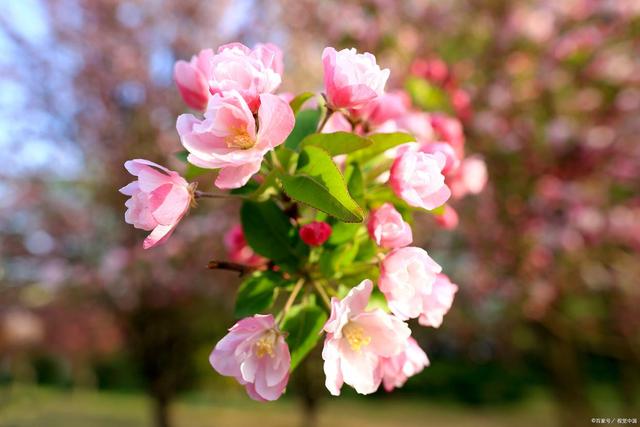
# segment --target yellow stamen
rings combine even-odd
[[[363,346],[369,345],[371,341],[371,337],[364,335],[364,329],[356,324],[351,322],[344,326],[342,332],[344,336],[353,350],[359,352]]]
[[[229,148],[239,148],[243,150],[250,149],[255,145],[256,141],[250,137],[246,130],[238,130],[237,132],[226,137],[225,140],[226,143]]]
[[[255,344],[255,352],[258,357],[261,358],[266,355],[272,358],[274,357],[275,353],[274,351],[277,337],[278,336],[275,330],[271,329],[263,334],[258,340]]]

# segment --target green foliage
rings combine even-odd
[[[292,372],[304,358],[314,347],[319,339],[322,328],[327,319],[327,314],[325,310],[316,305],[315,301],[311,299],[305,303],[293,306],[287,313],[284,318],[282,329],[288,333],[286,339],[291,355],[291,370]]]
[[[387,150],[396,146],[415,141],[415,137],[407,133],[401,132],[396,132],[392,133],[380,133],[367,136],[373,142],[370,146],[353,153],[349,157],[349,161],[357,161],[362,164],[370,160],[383,153]]]
[[[300,145],[301,147],[312,146],[316,146],[322,148],[332,156],[351,153],[372,145],[372,141],[369,139],[352,133],[340,131],[342,132],[326,133],[314,133],[304,138]]]
[[[287,284],[280,275],[272,271],[255,272],[243,282],[238,289],[234,313],[237,318],[242,318],[263,312],[272,306],[276,296],[276,291],[278,287],[283,286]]]
[[[255,252],[270,259],[283,266],[298,265],[298,258],[306,256],[308,248],[301,243],[295,230],[285,213],[272,201],[261,202],[245,201],[242,206],[240,213],[242,227],[248,244]]]
[[[188,162],[188,157],[189,153],[186,149],[175,153],[175,157],[179,160],[186,164],[186,169],[183,175],[186,180],[192,180],[202,175],[213,171],[210,169],[202,168],[194,165]]]
[[[284,144],[285,147],[292,150],[297,150],[300,144],[305,137],[315,132],[317,128],[321,114],[321,109],[314,109],[312,110],[305,110],[301,111],[296,114],[296,120],[294,128],[286,140]]]
[[[407,91],[411,96],[414,103],[422,109],[428,111],[444,111],[451,112],[452,110],[448,95],[440,88],[432,84],[426,80],[418,77],[411,77],[407,79],[405,86]]]
[[[290,103],[290,107],[292,108],[294,114],[297,114],[300,109],[304,104],[307,101],[312,98],[315,94],[312,92],[303,92],[295,97]]]
[[[292,176],[283,174],[280,177],[285,191],[290,197],[331,215],[345,222],[363,222],[362,210],[349,194],[343,177],[329,154],[318,147],[309,146],[302,149],[298,162],[296,174]]]
[[[362,205],[364,202],[365,189],[364,184],[364,180],[361,168],[357,163],[349,163],[345,169],[344,177],[347,183],[347,187],[349,192],[356,202]]]

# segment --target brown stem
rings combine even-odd
[[[329,310],[330,312],[331,310],[331,305],[330,300],[324,288],[316,281],[312,281],[313,285],[319,294],[324,303]]]
[[[250,273],[256,269],[242,264],[231,262],[224,261],[210,260],[207,266],[208,269],[220,269],[234,271],[238,272],[240,277],[246,274]]]
[[[231,194],[220,194],[205,192],[197,190],[193,192],[196,199],[201,198],[227,199],[238,198],[245,198],[245,197],[241,195]]]

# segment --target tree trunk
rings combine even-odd
[[[547,364],[551,380],[552,389],[556,399],[561,426],[568,427],[575,427],[587,425],[594,414],[594,410],[588,397],[578,352],[571,342],[560,338],[544,330],[547,344]]]
[[[159,396],[154,396],[153,401],[153,407],[154,427],[171,427],[172,423],[170,417],[170,403],[169,399]]]

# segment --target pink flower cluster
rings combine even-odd
[[[381,259],[378,286],[390,312],[368,308],[374,285],[371,280],[364,280],[341,299],[318,292],[329,306],[330,316],[322,328],[326,334],[322,353],[327,388],[332,395],[339,395],[345,382],[361,394],[374,393],[382,384],[387,391],[400,386],[430,364],[427,356],[412,337],[406,320],[417,319],[422,326],[439,327],[450,308],[458,288],[424,249],[412,245],[414,236],[405,211],[410,207],[437,211],[438,222],[448,229],[457,225],[457,214],[446,202],[451,198],[480,191],[486,180],[486,169],[480,158],[464,158],[464,137],[460,123],[454,118],[412,110],[409,96],[401,91],[383,92],[390,70],[380,68],[372,54],[358,54],[355,49],[337,50],[327,47],[322,54],[327,114],[332,114],[324,130],[356,132],[361,134],[403,131],[411,133],[416,141],[387,151],[392,160],[386,183],[400,200],[374,205],[366,225],[369,236],[377,246],[376,255]],[[236,42],[219,48],[217,52],[203,50],[189,62],[179,61],[175,67],[175,80],[185,103],[203,115],[184,114],[178,117],[176,127],[189,162],[199,167],[219,170],[214,184],[222,190],[243,187],[255,174],[262,173],[257,180],[261,182],[270,163],[263,165],[264,156],[284,142],[293,129],[295,118],[286,96],[274,94],[281,82],[283,69],[281,51],[271,44],[260,44],[251,49]],[[291,368],[291,355],[284,332],[271,314],[257,314],[238,321],[214,348],[210,356],[211,366],[222,375],[234,377],[254,400],[273,401],[285,392]],[[176,173],[149,161],[134,160],[125,163],[125,168],[138,179],[120,190],[129,197],[125,221],[143,230],[152,230],[143,247],[149,248],[167,239],[197,197],[203,194]],[[255,253],[248,244],[241,226],[237,224],[226,234],[224,242],[231,261],[260,270],[281,271],[279,266]],[[331,246],[332,226],[327,222],[292,217],[302,242],[314,247],[308,260],[315,263],[323,245]],[[309,273],[303,272],[282,313],[286,314]],[[287,279],[297,274],[286,270]]]

